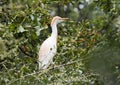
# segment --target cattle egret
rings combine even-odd
[[[39,70],[42,69],[46,69],[49,65],[53,63],[53,57],[56,53],[57,49],[57,34],[58,36],[57,28],[57,24],[63,21],[69,19],[67,18],[62,18],[58,16],[56,16],[52,19],[51,24],[52,32],[51,36],[44,41],[41,46],[39,52],[39,56],[38,60],[39,66]]]

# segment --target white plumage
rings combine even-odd
[[[56,53],[57,49],[57,34],[58,36],[57,29],[57,25],[58,23],[67,19],[69,18],[62,18],[58,16],[57,16],[53,18],[51,24],[52,32],[51,36],[44,41],[41,46],[39,52],[39,56],[38,61],[39,65],[39,69],[46,69],[52,62],[53,64],[53,58]]]

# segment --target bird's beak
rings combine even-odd
[[[61,18],[61,20],[68,20],[70,18]]]

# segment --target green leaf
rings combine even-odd
[[[26,31],[28,31],[24,29],[23,26],[20,25],[18,28],[17,33],[22,33]]]
[[[33,22],[34,19],[34,15],[31,14],[30,17]]]

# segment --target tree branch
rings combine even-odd
[[[25,75],[19,78],[14,80],[15,81],[11,81],[8,85],[10,85],[17,81],[27,77],[35,75],[39,73],[39,76],[47,72],[52,69],[56,68],[60,68],[62,66],[67,66],[78,62],[82,60],[83,59],[79,60],[81,59],[78,60],[69,62],[65,64],[59,65],[57,65],[53,67],[52,66],[47,69],[38,71],[31,73]]]

